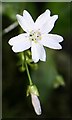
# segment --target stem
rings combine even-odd
[[[26,69],[29,80],[31,86],[33,84],[31,79],[30,74],[28,68],[26,61],[25,60]]]
[[[25,64],[27,73],[29,80],[30,85],[32,85],[33,84],[31,79],[28,67],[26,60],[26,57],[24,53],[25,60]]]

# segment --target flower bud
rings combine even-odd
[[[32,104],[37,115],[41,115],[41,107],[40,102],[37,95],[36,95],[32,93],[31,92],[31,96]]]
[[[38,98],[39,94],[37,87],[34,85],[29,85],[27,91],[27,95],[28,97],[30,93],[31,96],[32,104],[37,115],[41,115],[41,107],[40,102]]]

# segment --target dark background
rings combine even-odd
[[[12,51],[10,46],[9,46],[8,42],[10,38],[17,35],[21,32],[23,32],[19,25],[14,29],[8,33],[3,35],[2,42],[2,90],[2,114],[3,118],[25,118],[25,120],[29,118],[71,118],[71,103],[70,99],[71,89],[70,84],[71,86],[71,81],[72,77],[71,72],[72,71],[71,66],[71,58],[72,56],[70,57],[72,49],[71,47],[72,43],[71,39],[72,37],[70,30],[71,25],[70,20],[70,14],[72,10],[71,7],[71,3],[52,2],[44,3],[46,2],[41,3],[29,2],[31,3],[25,2],[23,3],[3,3],[2,6],[2,28],[3,30],[14,22],[16,21],[16,14],[21,14],[21,16],[24,9],[25,9],[29,11],[29,12],[32,16],[34,20],[47,9],[51,9],[51,15],[57,14],[59,17],[58,21],[57,19],[54,29],[49,33],[55,33],[60,35],[63,36],[64,40],[61,44],[63,48],[62,50],[53,50],[46,48],[47,60],[45,63],[40,61],[38,64],[38,69],[33,69],[29,67],[29,68],[33,82],[36,84],[39,90],[40,95],[40,99],[42,107],[42,114],[41,116],[37,116],[34,111],[32,106],[30,96],[26,98],[26,91],[28,83],[28,78],[26,72],[22,73],[18,70],[17,64],[18,58],[16,54]],[[65,84],[63,87],[60,83],[56,83],[59,85],[58,86],[55,90],[54,87],[55,81],[54,81],[57,75],[60,75],[63,79]]]

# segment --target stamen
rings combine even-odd
[[[34,32],[36,31],[31,31],[29,36],[30,40],[35,41],[33,42],[38,42],[38,40],[41,40],[41,33],[38,31]]]

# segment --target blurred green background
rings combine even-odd
[[[19,25],[14,29],[6,34],[3,35],[2,42],[2,79],[3,77],[2,86],[2,114],[3,118],[25,118],[25,120],[29,118],[71,118],[71,114],[70,97],[70,90],[71,92],[70,85],[70,79],[72,78],[72,74],[70,77],[70,54],[72,49],[70,46],[72,42],[70,42],[70,41],[72,37],[70,30],[70,12],[72,11],[71,7],[71,3],[59,2],[45,2],[41,3],[33,2],[26,2],[18,3],[13,2],[15,3],[2,3],[2,30],[3,30],[10,25],[16,21],[16,14],[21,14],[21,16],[24,9],[25,9],[29,11],[29,12],[32,16],[34,20],[42,13],[47,9],[51,9],[51,15],[57,14],[59,17],[58,21],[57,19],[54,29],[49,33],[58,34],[62,36],[63,36],[64,40],[61,44],[64,48],[61,50],[53,50],[46,48],[47,60],[45,63],[40,61],[38,64],[38,69],[29,68],[33,82],[36,84],[39,90],[40,95],[40,99],[42,107],[42,114],[41,116],[37,116],[34,111],[32,106],[30,96],[26,98],[26,91],[28,83],[28,78],[26,72],[22,73],[19,71],[17,66],[16,65],[18,61],[18,58],[16,54],[12,51],[10,46],[9,46],[8,42],[10,38],[17,35],[21,32],[23,32],[20,26]],[[60,80],[58,82],[58,75]]]

